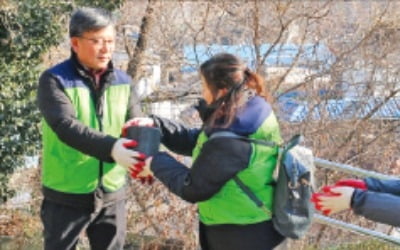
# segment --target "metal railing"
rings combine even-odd
[[[384,233],[372,230],[348,223],[319,214],[315,214],[314,217],[315,222],[327,225],[336,227],[354,232],[360,234],[371,236],[380,240],[391,243],[396,245],[400,245],[400,238],[394,237]],[[363,169],[352,167],[354,166],[333,162],[319,158],[314,158],[314,162],[316,166],[326,168],[333,170],[337,170],[361,177],[372,177],[382,179],[393,179],[393,176],[386,175],[372,171],[368,171]]]

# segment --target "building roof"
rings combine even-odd
[[[360,119],[368,117],[373,120],[400,120],[400,97],[394,97],[386,101],[383,98],[372,97],[368,98],[362,98],[356,99],[352,98],[340,99],[330,99],[314,105],[305,101],[299,102],[289,99],[279,100],[279,110],[278,114],[280,118],[289,122],[293,122],[314,121],[323,119],[336,120],[349,120]]]
[[[265,43],[260,46],[260,53],[263,57],[264,54],[269,53],[265,61],[265,65],[270,66],[290,66],[296,62],[296,65],[300,67],[324,67],[329,66],[334,62],[335,57],[325,45],[321,43],[310,43],[301,45],[290,43],[280,44],[272,45],[274,44]],[[197,70],[198,66],[212,56],[218,53],[225,52],[233,54],[239,57],[246,62],[250,68],[255,68],[255,49],[254,45],[229,45],[213,44],[207,45],[201,44],[195,46],[191,45],[185,46],[183,49],[184,58],[187,65],[182,68],[182,72],[192,72]]]

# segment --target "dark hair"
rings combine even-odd
[[[216,125],[216,121],[218,120],[218,126],[225,127],[229,126],[233,121],[235,115],[239,108],[247,101],[243,94],[245,89],[251,89],[255,90],[256,94],[267,99],[267,95],[262,77],[252,71],[237,57],[231,54],[225,53],[221,53],[215,55],[203,63],[200,67],[200,74],[202,75],[214,98],[214,102],[213,104],[217,106],[215,111],[211,117],[206,121],[207,125],[211,127]],[[224,89],[225,87],[228,91],[226,95],[217,100],[216,100],[218,89]]]
[[[104,9],[88,7],[83,7],[74,11],[72,14],[69,26],[69,37],[77,37],[81,36],[84,32],[91,31],[95,31],[110,26],[114,26],[114,22],[112,16],[110,12]]]

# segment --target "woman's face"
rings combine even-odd
[[[216,97],[214,94],[213,94],[211,89],[205,80],[205,79],[201,74],[202,90],[202,94],[203,98],[209,106],[209,104],[210,104],[217,99],[221,97],[227,93],[227,89],[226,88],[222,89],[218,89]]]
[[[209,106],[214,100],[211,90],[205,80],[203,76],[201,76],[202,88],[202,94],[203,98]]]

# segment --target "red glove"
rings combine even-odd
[[[149,165],[152,158],[150,157],[146,159],[145,154],[140,155],[144,157],[138,160],[140,160],[140,161],[130,168],[130,173],[132,178],[137,179],[139,179],[142,184],[146,184],[146,183],[150,185],[154,182],[154,178],[152,173],[149,169]]]
[[[346,186],[355,188],[363,190],[367,190],[368,188],[366,184],[363,180],[355,179],[343,179],[345,180],[340,180],[334,184],[337,186]]]
[[[314,206],[316,210],[320,211],[325,215],[329,215],[331,211],[330,209],[324,210],[321,209],[321,205],[319,204],[320,200],[319,197],[324,196],[339,196],[340,194],[332,192],[333,191],[329,190],[335,186],[324,186],[322,189],[323,192],[321,193],[313,193],[311,198],[310,201],[314,203]]]
[[[133,140],[128,141],[130,142],[126,142],[122,144],[125,148],[128,148],[137,147],[138,144],[137,141]]]
[[[150,176],[143,177],[139,177],[139,179],[143,185],[144,184],[147,182],[147,184],[151,185],[154,181],[154,180],[153,176],[149,175]]]
[[[138,121],[136,120],[130,120],[128,121],[123,125],[121,133],[122,137],[126,137],[127,133],[127,129],[132,126],[138,126]]]
[[[130,169],[130,174],[132,178],[137,178],[137,175],[142,171],[144,166],[145,166],[145,162],[144,161],[147,157],[144,153],[138,152],[137,151],[138,155],[136,156],[135,157],[137,161]],[[132,148],[137,147],[138,143],[134,140],[130,140],[129,142],[123,143],[123,146],[126,148]]]
[[[126,137],[127,134],[127,130],[129,127],[136,126],[154,127],[154,121],[152,118],[144,117],[137,117],[139,118],[134,118],[128,121],[123,125],[121,133],[122,137]]]
[[[142,172],[144,165],[145,167],[145,162],[144,161],[140,161],[138,162],[134,165],[131,167],[131,171],[130,173],[131,177],[136,179],[137,177],[138,179],[138,174],[140,174],[141,170]]]

